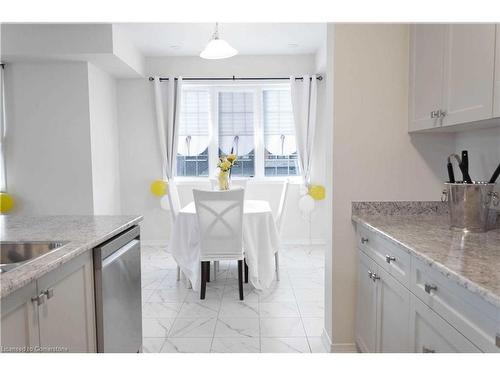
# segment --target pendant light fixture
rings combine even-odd
[[[237,55],[238,51],[232,47],[224,40],[219,38],[218,23],[215,23],[215,30],[212,36],[212,38],[206,46],[204,50],[200,53],[200,57],[206,59],[222,59],[231,57]]]

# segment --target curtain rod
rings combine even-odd
[[[220,81],[218,80],[226,81],[230,81],[245,80],[249,81],[270,80],[289,80],[289,77],[239,77],[234,76],[230,77],[190,77],[182,78],[183,81]],[[319,81],[323,81],[323,77],[320,75],[314,76]],[[159,77],[160,82],[169,80],[169,78]],[[149,81],[154,81],[154,77],[149,77]],[[303,77],[297,77],[296,80],[303,80]],[[179,78],[173,78],[176,80]],[[310,77],[311,80],[313,77]]]

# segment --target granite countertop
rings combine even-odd
[[[366,226],[407,249],[415,256],[439,271],[450,279],[496,306],[500,308],[500,228],[494,229],[484,233],[464,233],[450,230],[446,207],[436,202],[395,202],[389,203],[362,202],[353,204],[352,220]]]
[[[133,215],[133,216],[9,216],[0,216],[0,240],[5,241],[63,241],[68,243],[52,252],[23,265],[4,273],[0,273],[0,297],[4,297],[25,285],[101,243],[111,238],[126,229],[142,221],[142,216]]]

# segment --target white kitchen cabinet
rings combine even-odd
[[[359,255],[357,309],[356,322],[356,342],[361,352],[408,352],[409,348],[408,335],[409,305],[409,291],[394,278],[380,267],[360,249]]]
[[[432,128],[440,125],[438,117],[430,114],[442,107],[444,81],[444,45],[446,26],[437,24],[428,25],[422,24],[412,25],[410,31],[410,81],[409,104],[409,131],[415,131]]]
[[[410,82],[409,105],[409,131],[424,130],[490,119],[494,116],[493,103],[493,89],[495,77],[495,24],[473,24],[427,25],[411,25],[410,36]]]
[[[376,280],[378,292],[377,299],[377,352],[387,353],[406,352],[410,352],[409,341],[409,325],[408,327],[410,304],[410,291],[381,268],[378,275],[379,279]]]
[[[30,350],[84,352],[96,352],[96,344],[92,254],[88,251],[37,280],[2,299],[1,334],[3,347],[22,347]]]
[[[11,294],[1,300],[1,341],[2,351],[17,351],[17,348],[29,349],[39,345],[38,310],[37,312],[36,303],[32,301],[32,298],[37,296],[36,282],[32,282]]]
[[[410,309],[411,313],[410,320],[410,339],[413,352],[430,353],[454,353],[463,352],[470,353],[479,352],[481,351],[429,307],[422,302],[417,297],[412,296]]]
[[[38,289],[47,294],[46,302],[39,306],[40,341],[44,347],[53,347],[66,348],[71,352],[96,352],[95,321],[93,271],[92,256],[90,250],[71,262],[41,277],[38,281]]]
[[[493,117],[493,95],[495,52],[495,24],[456,24],[447,26],[446,30],[444,72],[444,93],[442,110],[446,112],[441,125],[446,126],[489,119]]]
[[[356,320],[356,328],[355,332],[357,345],[362,352],[376,352],[376,341],[377,297],[377,290],[376,285],[372,279],[372,274],[378,272],[377,264],[361,251],[359,251],[359,256],[357,282],[357,297]]]

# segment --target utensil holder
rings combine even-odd
[[[445,187],[441,200],[448,202],[450,218],[450,229],[467,232],[484,232],[488,230],[488,220],[489,212],[492,206],[498,206],[500,200],[498,193],[494,192],[495,183],[478,181],[471,184],[462,182],[452,183],[445,183]]]

